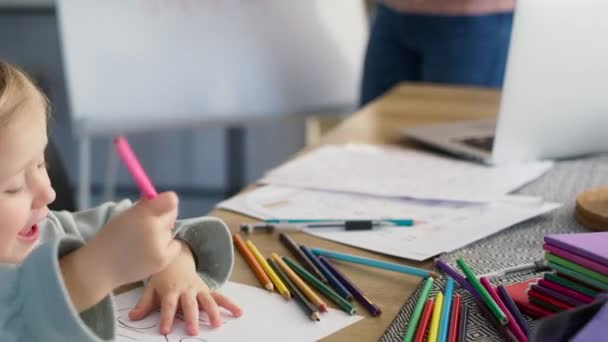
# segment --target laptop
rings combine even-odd
[[[599,152],[608,151],[608,50],[608,20],[604,17],[608,11],[608,0],[526,0],[517,2],[499,112],[497,119],[461,122],[411,127],[401,130],[407,137],[424,144],[464,157],[490,164],[504,164],[549,159],[560,159]]]

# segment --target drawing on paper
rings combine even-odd
[[[209,341],[201,337],[191,336],[186,336],[160,335],[159,331],[160,317],[160,311],[149,315],[141,320],[135,321],[128,319],[128,312],[133,309],[130,307],[118,309],[116,312],[117,330],[117,335],[118,341],[150,341],[173,342],[207,342]],[[211,324],[206,315],[202,312],[199,318],[199,326],[204,327],[211,328]],[[174,324],[178,324],[178,322],[185,322],[185,317],[181,311],[176,314]],[[224,319],[221,324],[225,324],[228,322]]]

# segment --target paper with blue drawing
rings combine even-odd
[[[219,290],[230,297],[242,307],[244,313],[242,317],[235,318],[225,311],[222,315],[223,327],[212,329],[205,313],[201,311],[200,322],[200,334],[196,336],[188,336],[186,332],[183,318],[179,313],[176,317],[173,333],[165,336],[159,334],[160,312],[153,313],[141,321],[131,321],[128,317],[128,313],[135,305],[141,294],[141,288],[115,296],[117,324],[117,341],[122,342],[202,342],[235,341],[309,341],[318,340],[362,319],[362,316],[351,316],[339,310],[330,309],[328,313],[321,314],[321,322],[314,322],[301,312],[300,308],[292,301],[287,301],[279,295],[259,288],[236,283],[228,282]]]

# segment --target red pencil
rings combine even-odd
[[[430,319],[434,304],[434,298],[429,298],[425,304],[419,323],[415,337],[413,342],[422,342],[426,334],[427,329]]]
[[[453,300],[450,321],[448,335],[448,342],[457,342],[458,334],[458,330],[460,314],[461,306],[461,298],[459,294],[456,294]]]

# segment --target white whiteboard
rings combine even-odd
[[[228,122],[301,113],[332,107],[350,106],[356,103],[360,73],[368,28],[363,1],[343,0],[57,0],[57,8],[71,111],[79,129],[90,134],[98,134],[173,126],[189,126],[201,123]]]

